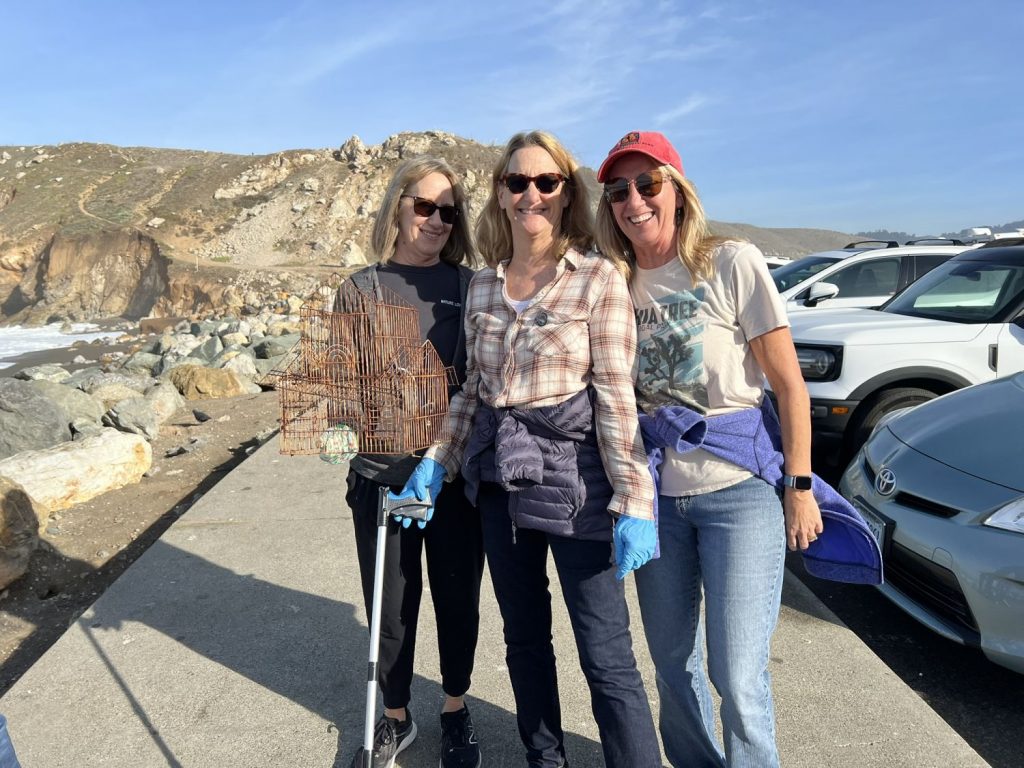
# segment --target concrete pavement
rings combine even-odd
[[[367,639],[349,511],[344,504],[344,471],[311,457],[280,457],[275,437],[239,466],[181,517],[67,632],[0,701],[23,768],[182,766],[188,768],[347,767],[362,735]],[[790,768],[974,767],[987,764],[794,577],[786,573],[781,620],[774,639],[772,664],[782,764]],[[484,579],[480,640],[470,704],[488,768],[525,765],[515,723],[513,697],[506,674],[500,620],[489,581]],[[556,595],[556,643],[568,754],[574,768],[602,766],[601,751],[564,606]],[[438,762],[440,688],[432,609],[423,601],[412,709],[421,730],[416,742],[398,758],[400,768],[433,768]],[[655,712],[657,695],[633,591],[629,588],[635,646]]]

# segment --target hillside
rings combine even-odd
[[[82,320],[117,314],[128,316],[185,314],[242,306],[270,292],[301,293],[332,272],[344,272],[365,263],[372,222],[388,179],[400,159],[427,152],[445,157],[464,178],[472,213],[482,209],[491,169],[501,150],[440,132],[397,134],[379,145],[366,146],[355,136],[336,149],[292,150],[261,156],[78,143],[31,147],[0,147],[0,322],[40,323],[56,319]],[[714,222],[716,233],[745,236],[771,255],[798,256],[843,245],[850,236],[822,230],[772,229]],[[596,190],[591,170],[586,174]]]

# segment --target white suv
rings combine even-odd
[[[917,245],[920,241],[910,241],[910,245],[901,247],[890,241],[882,247],[862,248],[863,243],[853,243],[843,249],[812,254],[772,270],[771,275],[784,301],[789,314],[820,308],[854,308],[877,307],[928,272],[969,247],[957,241],[945,240],[950,245]]]
[[[811,399],[814,446],[846,462],[866,439],[880,418],[892,410],[917,404],[955,389],[1024,370],[1024,246],[971,249],[937,267],[878,310],[864,309],[844,310],[832,309],[796,314],[790,320],[801,368]]]

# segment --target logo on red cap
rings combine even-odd
[[[620,139],[615,148],[620,148],[639,143],[640,141],[640,133],[636,131],[628,133]]]

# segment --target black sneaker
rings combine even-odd
[[[406,720],[400,721],[382,714],[375,726],[374,733],[374,745],[372,759],[372,768],[393,768],[397,755],[412,744],[417,734],[417,728],[410,711],[406,708]],[[362,768],[364,750],[361,746],[353,757],[352,768]]]
[[[465,706],[460,711],[440,714],[441,732],[441,751],[440,768],[478,768],[483,764],[476,737],[473,723],[467,707]]]

